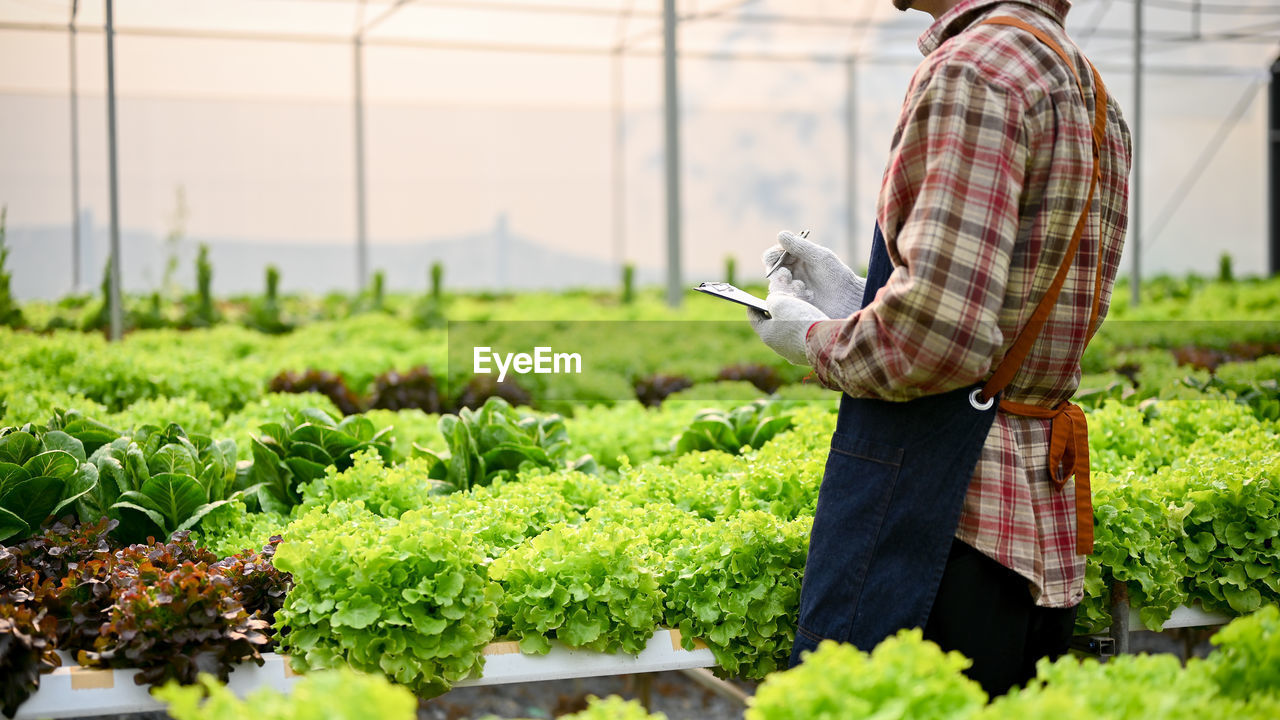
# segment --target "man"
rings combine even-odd
[[[1092,67],[1064,33],[1068,0],[893,0],[896,8],[927,11],[936,21],[918,41],[925,58],[913,78],[895,133],[878,203],[876,236],[866,285],[829,250],[785,232],[764,257],[767,266],[786,253],[770,284],[770,318],[751,310],[750,320],[761,338],[791,363],[811,365],[820,381],[844,393],[815,517],[792,662],[827,637],[868,648],[901,627],[923,626],[927,637],[974,660],[970,673],[993,696],[1031,678],[1037,658],[1065,653],[1083,591],[1085,557],[1092,545],[1092,521],[1084,415],[1067,401],[1079,385],[1079,358],[1108,307],[1126,230],[1130,145],[1128,129]]]

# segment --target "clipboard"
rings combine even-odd
[[[761,312],[767,317],[771,317],[765,301],[726,282],[704,282],[693,288],[697,291],[752,308]]]

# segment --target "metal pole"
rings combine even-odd
[[[111,340],[118,340],[122,337],[123,325],[118,199],[118,167],[114,49],[113,0],[106,0],[105,28],[107,60],[107,86],[109,182],[110,242],[110,256],[111,270],[109,284],[109,309],[110,325],[109,336]]]
[[[678,88],[676,48],[676,0],[664,0],[664,92],[667,237],[667,304],[672,307],[679,306],[683,295],[681,265],[681,241],[680,172]]]
[[[1132,118],[1132,177],[1130,185],[1131,203],[1129,242],[1132,252],[1131,304],[1136,307],[1140,304],[1141,262],[1141,244],[1142,240],[1141,223],[1141,198],[1143,182],[1141,145],[1143,136],[1142,122],[1143,88],[1143,70],[1142,66],[1143,46],[1143,0],[1134,0],[1134,105]]]
[[[857,63],[854,57],[850,56],[846,68],[846,148],[847,246],[846,263],[853,267],[857,267],[858,208],[857,159],[857,125],[858,113],[856,97]]]
[[[1271,77],[1269,89],[1269,165],[1270,185],[1269,190],[1270,238],[1269,273],[1273,276],[1280,275],[1280,57],[1271,65]]]
[[[1130,645],[1130,618],[1131,608],[1127,586],[1125,583],[1113,580],[1110,609],[1112,616],[1112,624],[1109,633],[1114,643],[1114,651],[1117,656],[1129,653]]]
[[[363,56],[363,34],[357,34],[354,39],[354,118],[357,234],[357,290],[362,293],[366,288],[368,277],[368,261],[365,167],[364,129]]]
[[[614,139],[612,152],[613,190],[612,208],[613,222],[613,259],[616,265],[616,269],[620,273],[625,262],[625,233],[626,205],[625,182],[625,125],[623,84],[624,80],[623,59],[623,48],[617,47],[613,56],[612,98],[611,110]]]
[[[82,285],[81,256],[80,199],[79,192],[78,81],[76,18],[78,10],[78,0],[73,0],[69,25],[70,125],[71,130],[72,216],[72,292],[78,292]]]

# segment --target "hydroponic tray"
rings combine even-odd
[[[557,644],[546,656],[521,654],[517,642],[492,643],[485,648],[485,668],[482,676],[457,683],[457,687],[477,686],[711,667],[716,664],[711,651],[698,641],[696,650],[682,649],[679,630],[661,630],[656,632],[639,655],[598,653],[593,651],[569,649]],[[132,669],[95,669],[69,664],[41,677],[39,690],[19,708],[15,720],[34,720],[38,718],[60,718],[163,710],[163,704],[151,697],[148,686],[135,685],[133,678],[137,671]],[[262,667],[249,663],[238,666],[230,675],[228,687],[241,697],[260,687],[272,687],[284,693],[290,692],[298,677],[289,667],[285,656],[268,652]]]
[[[1174,609],[1170,618],[1162,625],[1162,630],[1191,627],[1202,627],[1224,625],[1230,622],[1232,618],[1224,614],[1205,612],[1198,604],[1191,606],[1181,606]],[[1141,622],[1137,608],[1130,608],[1130,631],[1138,631],[1146,629]]]
[[[483,675],[456,683],[455,687],[480,686],[709,667],[716,665],[712,652],[698,640],[694,651],[683,650],[679,630],[658,630],[639,655],[613,654],[566,648],[558,644],[545,656],[522,654],[516,642],[493,642],[485,648],[486,663]],[[69,664],[41,677],[40,689],[19,708],[14,720],[28,720],[157,711],[164,706],[150,696],[148,687],[134,684],[134,669],[101,670]],[[265,664],[260,667],[251,663],[240,665],[231,673],[228,687],[242,697],[257,688],[267,686],[288,694],[297,678],[283,655],[264,653]],[[1231,620],[1228,616],[1204,611],[1196,605],[1176,608],[1162,629],[1223,625]],[[1131,610],[1131,629],[1143,629],[1136,610]]]

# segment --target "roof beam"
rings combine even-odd
[[[574,56],[606,57],[617,51],[611,46],[544,45],[527,43],[476,42],[385,38],[365,39],[366,46],[410,48],[428,50]],[[346,45],[352,41],[350,35],[207,30],[196,30],[177,28],[116,28],[116,36],[184,39]],[[851,58],[848,52],[763,52],[684,49],[681,57],[697,60],[843,64]],[[1208,77],[1257,77],[1265,70],[1238,66],[1180,65],[1148,66],[1144,71],[1158,75],[1190,75]],[[44,32],[61,34],[67,32],[66,24],[0,21],[0,31]],[[856,58],[859,62],[882,65],[916,66],[920,61],[913,56],[858,54]],[[660,48],[627,49],[629,57],[660,57]],[[1280,42],[1280,34],[1252,36],[1249,41],[1259,44],[1274,45]],[[78,29],[81,33],[102,34],[102,27],[87,26]],[[1127,65],[1099,64],[1100,68],[1127,69]],[[1229,41],[1242,42],[1243,37]]]

